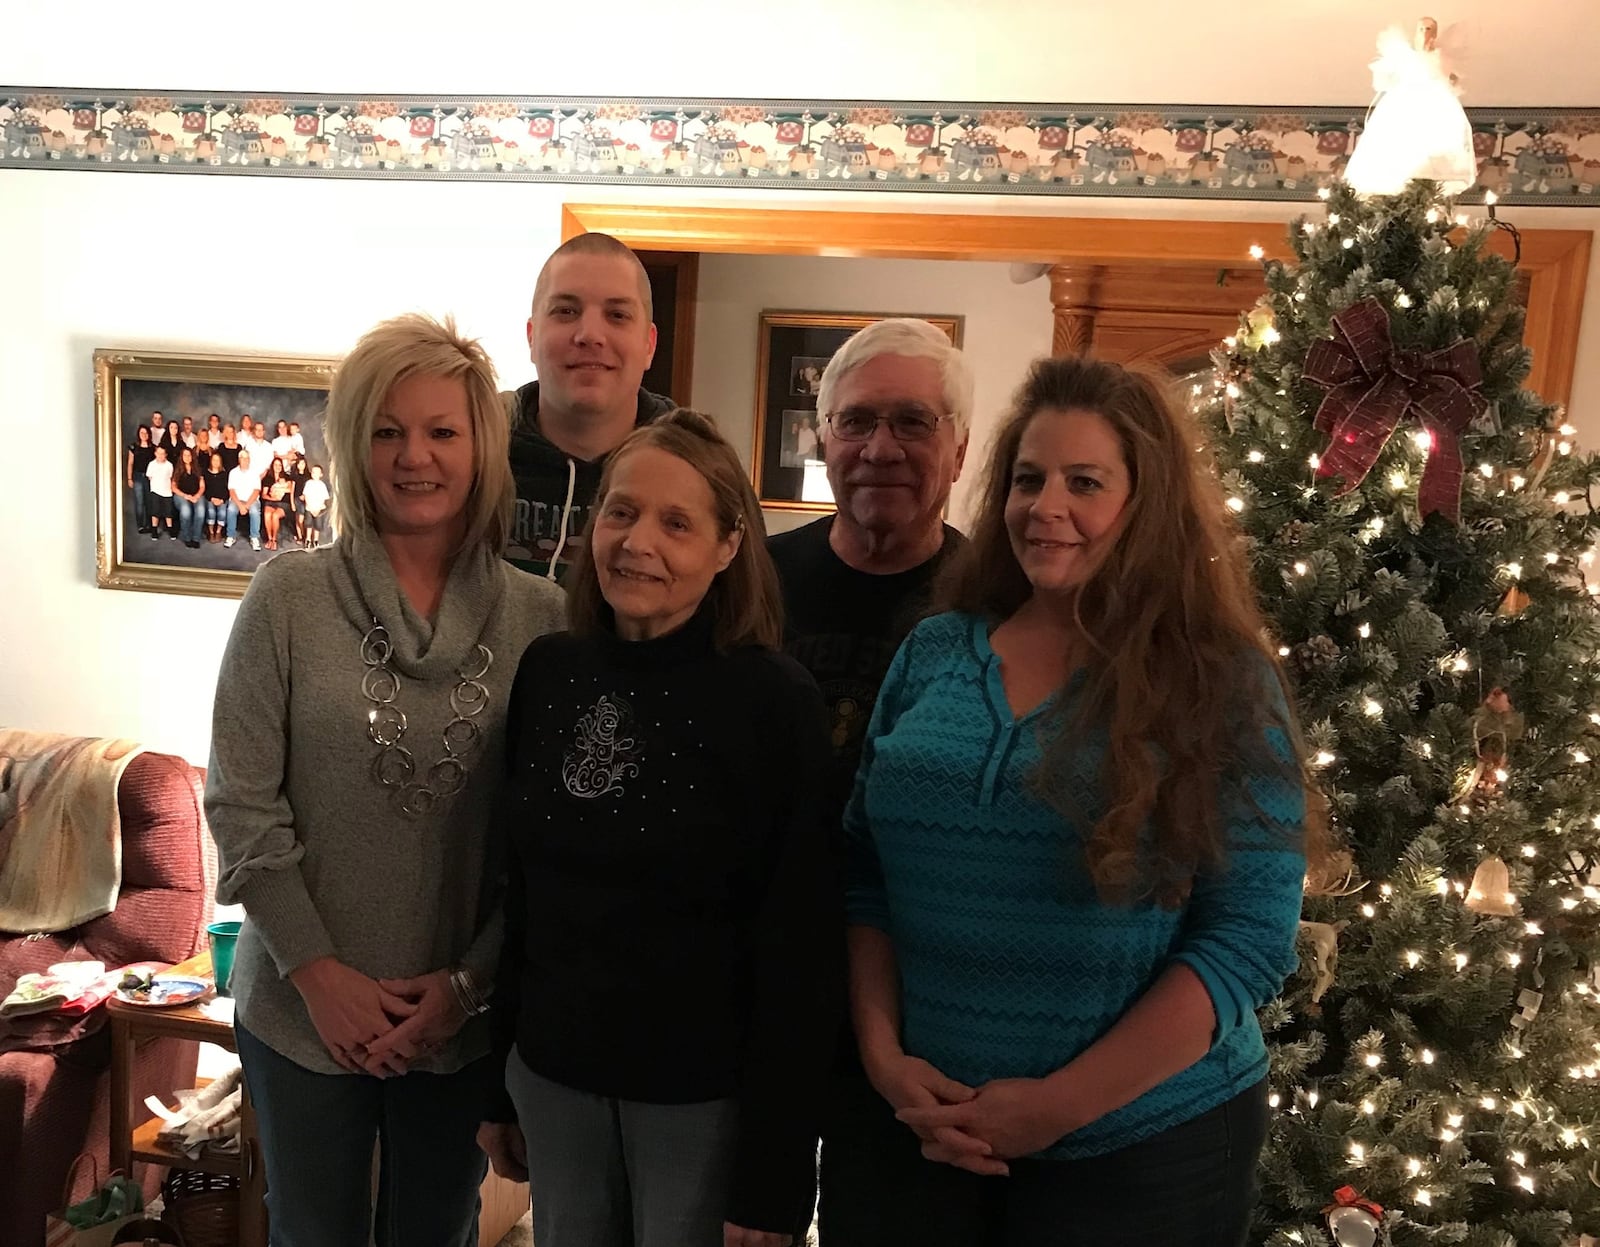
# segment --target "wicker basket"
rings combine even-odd
[[[112,1247],[125,1244],[129,1245],[164,1244],[168,1247],[187,1247],[179,1230],[172,1224],[165,1221],[142,1219],[126,1223],[119,1228],[111,1240]]]
[[[162,1185],[164,1207],[163,1220],[177,1227],[186,1247],[236,1247],[239,1227],[239,1178],[196,1170],[172,1168]]]

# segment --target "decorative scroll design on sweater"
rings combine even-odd
[[[579,719],[571,748],[563,755],[562,778],[568,792],[579,798],[596,798],[614,793],[624,794],[623,780],[638,776],[639,742],[632,734],[632,711],[626,702],[603,694],[594,706]]]

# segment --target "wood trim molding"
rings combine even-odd
[[[671,339],[670,383],[665,392],[672,395],[688,395],[692,393],[695,333],[697,318],[697,297],[699,252],[659,252],[650,257],[646,269],[672,269],[676,278]]]
[[[670,203],[617,203],[565,203],[561,217],[561,240],[592,230],[611,234],[636,249],[746,254],[811,255],[990,261],[1040,261],[1081,266],[1139,262],[1206,268],[1236,268],[1246,262],[1251,245],[1260,245],[1269,257],[1292,259],[1284,227],[1276,223],[1073,217],[1068,215],[966,214],[813,209],[708,207]],[[1528,385],[1550,402],[1569,401],[1593,235],[1583,230],[1522,230],[1522,265],[1531,277],[1525,341],[1535,355]],[[1496,235],[1491,246],[1509,257],[1510,241],[1502,232]]]
[[[1237,266],[1248,261],[1249,246],[1259,242],[1271,256],[1291,258],[1281,227],[1273,223],[1077,218],[1073,217],[765,208],[696,207],[671,204],[568,204],[562,208],[562,241],[591,230],[612,234],[636,249],[689,250],[724,253],[850,256],[914,259],[1039,260],[1098,263],[1151,259],[1204,266]]]
[[[1104,270],[1101,266],[1085,265],[1057,264],[1052,266],[1048,274],[1053,317],[1052,356],[1087,355],[1093,348],[1096,317],[1099,311],[1097,289]]]
[[[1570,401],[1593,239],[1592,232],[1579,230],[1521,230],[1521,267],[1530,277],[1523,342],[1534,352],[1527,386],[1548,401],[1565,404]],[[1510,238],[1502,231],[1497,231],[1491,246],[1509,259],[1514,254]]]
[[[695,332],[698,314],[698,279],[699,253],[692,253],[679,262],[678,275],[679,279],[675,313],[675,354],[673,368],[673,393],[691,394],[695,346]]]

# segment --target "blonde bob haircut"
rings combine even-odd
[[[414,312],[381,322],[363,336],[339,366],[331,385],[324,431],[330,454],[329,479],[335,529],[375,534],[379,529],[369,476],[372,430],[394,385],[415,376],[459,378],[465,386],[473,438],[474,477],[466,505],[466,524],[461,550],[485,545],[497,553],[504,549],[509,535],[514,503],[514,486],[508,459],[509,426],[491,361],[478,341],[461,336],[450,316],[441,321]]]

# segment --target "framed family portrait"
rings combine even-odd
[[[324,421],[329,386],[337,360],[326,358],[134,353],[99,349],[94,353],[97,505],[97,583],[100,587],[223,597],[242,597],[255,570],[279,552],[324,544],[333,538]]]
[[[765,310],[759,318],[758,374],[752,459],[752,479],[762,506],[778,510],[828,512],[834,505],[822,457],[822,422],[826,414],[818,409],[821,376],[835,352],[858,330],[894,314],[856,314]],[[961,346],[964,319],[958,316],[922,316]]]

